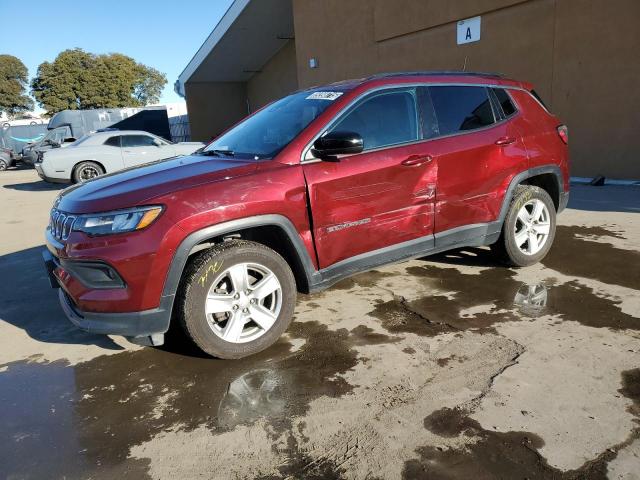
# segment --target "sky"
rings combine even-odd
[[[91,0],[0,0],[0,54],[11,54],[22,60],[29,70],[30,79],[34,76],[40,63],[53,60],[63,50],[77,47],[95,54],[117,52],[130,56],[136,61],[155,68],[166,74],[168,80],[159,103],[177,102],[182,100],[173,90],[173,84],[187,64],[224,14],[233,0],[112,0],[108,2]]]

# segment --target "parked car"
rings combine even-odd
[[[3,171],[13,165],[15,161],[12,154],[11,150],[3,148],[0,148],[0,171]]]
[[[147,132],[131,130],[123,131],[109,129],[84,136],[64,149],[51,149],[40,153],[35,165],[38,174],[44,181],[59,183],[78,183],[86,181],[106,173],[111,173],[122,169],[172,157],[190,154],[203,146],[201,142],[184,142],[175,144]]]
[[[54,204],[46,237],[45,261],[67,317],[79,327],[92,332],[125,335],[137,343],[160,345],[173,318],[202,350],[216,357],[237,358],[256,353],[274,343],[290,324],[298,291],[316,292],[349,275],[387,263],[455,248],[488,245],[507,264],[523,268],[545,257],[554,240],[557,213],[566,208],[569,192],[568,130],[537,98],[530,84],[487,74],[459,74],[442,72],[383,75],[296,92],[258,111],[216,139],[198,154],[132,169],[64,190]]]
[[[58,128],[47,131],[43,138],[35,142],[25,145],[22,150],[22,156],[21,160],[25,163],[31,165],[35,164],[40,154],[46,151],[54,148],[65,147],[73,143],[77,140],[75,137],[70,136],[68,127],[60,127]]]

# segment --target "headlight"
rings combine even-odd
[[[164,207],[158,206],[149,206],[96,214],[81,215],[77,218],[73,226],[73,230],[83,232],[89,235],[104,235],[141,230],[151,225],[162,212]]]

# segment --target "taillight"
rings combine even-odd
[[[563,142],[564,143],[568,145],[569,137],[568,127],[565,125],[560,125],[557,127],[557,131],[559,136]]]

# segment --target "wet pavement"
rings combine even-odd
[[[569,209],[560,216],[555,246],[542,264],[525,269],[506,269],[496,264],[485,248],[470,248],[381,268],[343,281],[322,294],[300,296],[294,322],[285,337],[267,351],[244,360],[224,361],[205,357],[178,337],[161,348],[139,348],[121,339],[86,334],[73,328],[64,318],[42,268],[39,251],[50,204],[58,190],[43,185],[32,170],[1,172],[0,199],[15,208],[0,210],[0,276],[6,285],[0,294],[0,478],[327,478],[481,478],[640,479],[640,236],[640,187],[575,187]]]

